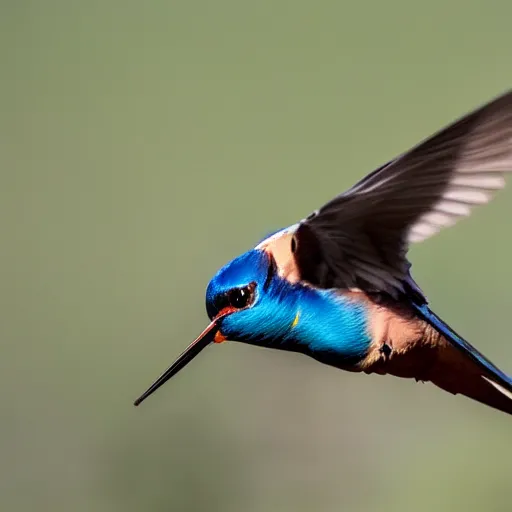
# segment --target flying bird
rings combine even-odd
[[[512,415],[512,378],[502,371],[432,311],[426,297],[411,275],[407,254],[410,244],[422,241],[470,214],[475,206],[486,203],[505,185],[505,174],[512,171],[512,89],[465,116],[369,174],[347,191],[339,195],[301,221],[273,234],[220,269],[209,283],[206,293],[206,309],[211,322],[201,334],[134,404],[139,404],[186,365],[211,343],[221,343],[228,339],[265,347],[303,353],[325,364],[353,372],[384,374],[430,382],[450,393],[463,395]]]

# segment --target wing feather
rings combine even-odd
[[[404,293],[407,287],[410,265],[406,257],[409,244],[427,239],[471,213],[474,207],[489,202],[497,191],[505,185],[504,175],[512,170],[512,89],[492,101],[453,123],[407,152],[372,172],[346,192],[336,197],[299,224],[296,230],[294,257],[302,279],[318,287],[359,288],[368,292],[386,292],[394,296]]]

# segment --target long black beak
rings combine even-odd
[[[133,403],[137,406],[183,368],[191,361],[205,348],[214,340],[215,336],[219,330],[217,323],[218,318],[215,318],[199,336],[195,341],[190,344],[187,348],[165,372]]]

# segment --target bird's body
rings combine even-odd
[[[387,295],[371,294],[358,290],[318,289],[300,281],[292,282],[281,275],[271,249],[273,243],[280,243],[279,238],[289,236],[285,232],[272,240],[270,246],[265,244],[242,255],[220,270],[210,283],[207,293],[208,314],[212,320],[223,311],[214,306],[215,298],[227,291],[240,288],[246,283],[262,283],[262,297],[258,299],[259,308],[248,308],[235,315],[227,315],[223,320],[221,330],[215,341],[219,343],[231,339],[263,347],[302,353],[331,366],[348,371],[391,375],[426,382],[432,382],[446,391],[462,394],[512,414],[512,400],[481,375],[492,377],[493,373],[475,362],[471,356],[482,357],[473,346],[466,353],[432,325],[435,317],[424,300],[397,300]]]
[[[275,233],[219,270],[209,284],[206,295],[207,312],[212,322],[204,332],[136,403],[140,402],[178,371],[208,344],[229,339],[266,347],[303,353],[323,363],[348,371],[383,374],[431,382],[451,393],[464,395],[512,415],[512,380],[432,312],[426,298],[411,276],[406,253],[410,243],[421,241],[469,214],[473,206],[487,202],[504,184],[504,174],[512,170],[512,92],[508,92],[373,172],[353,187],[298,223]]]

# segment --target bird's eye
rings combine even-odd
[[[253,286],[248,286],[246,287],[233,289],[228,292],[228,296],[229,302],[231,306],[237,309],[241,309],[246,307],[252,299]]]

